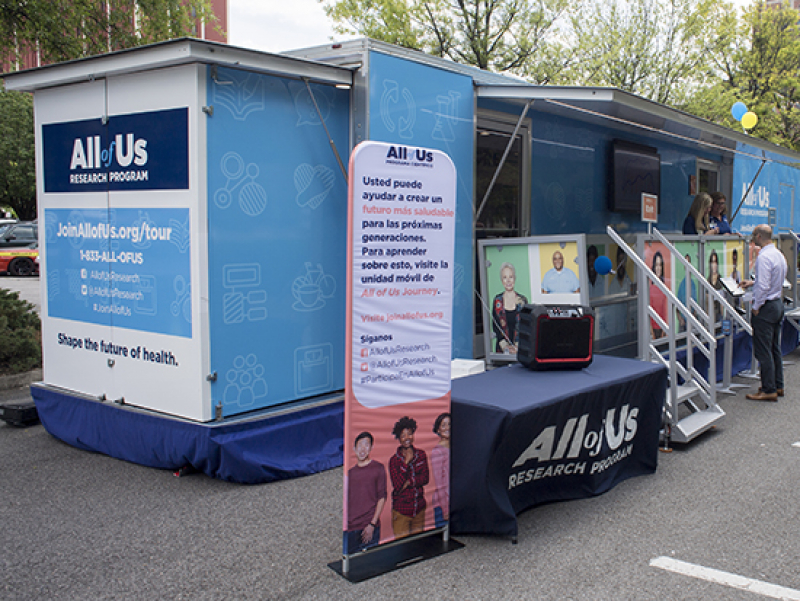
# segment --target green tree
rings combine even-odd
[[[737,30],[736,35],[716,57],[717,73],[708,86],[686,102],[683,108],[690,112],[724,125],[737,129],[742,127],[730,114],[731,105],[738,100],[743,101],[759,118],[758,124],[749,134],[800,151],[800,38],[800,13],[786,5],[778,8],[766,8],[762,2],[756,2],[745,11]]]
[[[104,2],[92,0],[0,0],[0,62],[14,69],[20,56],[27,50],[37,47],[42,63],[60,62],[192,34],[202,20],[211,28],[216,22],[209,0],[111,0]],[[31,97],[27,94],[0,89],[0,205],[11,205],[22,219],[32,219],[36,216],[35,183],[34,135]]]
[[[569,4],[568,0],[320,0],[325,2],[325,12],[334,22],[337,33],[362,35],[408,48],[416,49],[461,63],[497,72],[510,72],[525,75],[537,83],[543,83],[551,78],[551,71],[560,69],[570,60],[558,51],[558,24]],[[537,62],[548,69],[536,68]]]
[[[33,305],[19,298],[19,293],[0,288],[0,375],[5,375],[21,373],[41,366],[41,323]]]
[[[561,80],[568,79],[571,84],[615,87],[664,104],[681,103],[704,82],[714,68],[713,57],[728,45],[736,25],[736,14],[732,6],[722,0],[612,0],[608,2],[587,2],[571,17],[571,45],[579,58]]]
[[[0,0],[0,59],[14,65],[18,56],[27,49],[38,48],[43,64],[74,59],[192,34],[200,19],[212,27],[216,20],[208,0],[111,0],[104,2],[93,0]]]
[[[34,219],[36,215],[36,198],[33,105],[31,96],[25,93],[3,90],[0,86],[0,206],[8,206],[14,209],[21,219]]]

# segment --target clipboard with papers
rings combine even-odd
[[[734,297],[741,297],[745,295],[745,290],[731,277],[721,277],[720,280],[724,289]]]

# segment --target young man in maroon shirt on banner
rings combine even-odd
[[[383,464],[370,458],[370,454],[375,440],[370,432],[361,432],[355,439],[354,446],[357,462],[348,472],[347,481],[347,529],[344,535],[344,554],[353,554],[377,545],[380,541],[380,515],[387,499],[386,472]]]
[[[424,530],[426,502],[423,488],[429,481],[429,469],[427,457],[424,451],[413,446],[414,437],[417,427],[416,420],[404,415],[395,425],[392,433],[400,443],[395,454],[389,459],[389,472],[393,488],[392,497],[392,521],[394,536],[398,539]]]

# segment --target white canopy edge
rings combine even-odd
[[[2,75],[7,90],[31,92],[41,89],[179,65],[201,63],[234,68],[296,79],[308,79],[311,83],[351,86],[353,79],[353,69],[288,56],[241,48],[209,41],[183,38],[75,60]]]

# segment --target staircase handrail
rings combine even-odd
[[[694,276],[709,295],[726,307],[727,313],[732,316],[737,323],[752,337],[752,327],[728,302],[725,296],[715,289],[699,271],[677,251],[672,244],[655,226],[652,230],[653,235],[670,250],[674,257],[678,258],[686,270]]]
[[[716,347],[716,337],[706,329],[704,325],[700,323],[688,309],[666,285],[638,255],[636,252],[632,251],[628,245],[615,231],[611,226],[607,226],[607,233],[618,245],[635,263],[646,274],[649,281],[657,286],[661,291],[676,307],[686,320],[689,323],[705,338],[708,343]],[[673,249],[672,245],[667,242]]]

